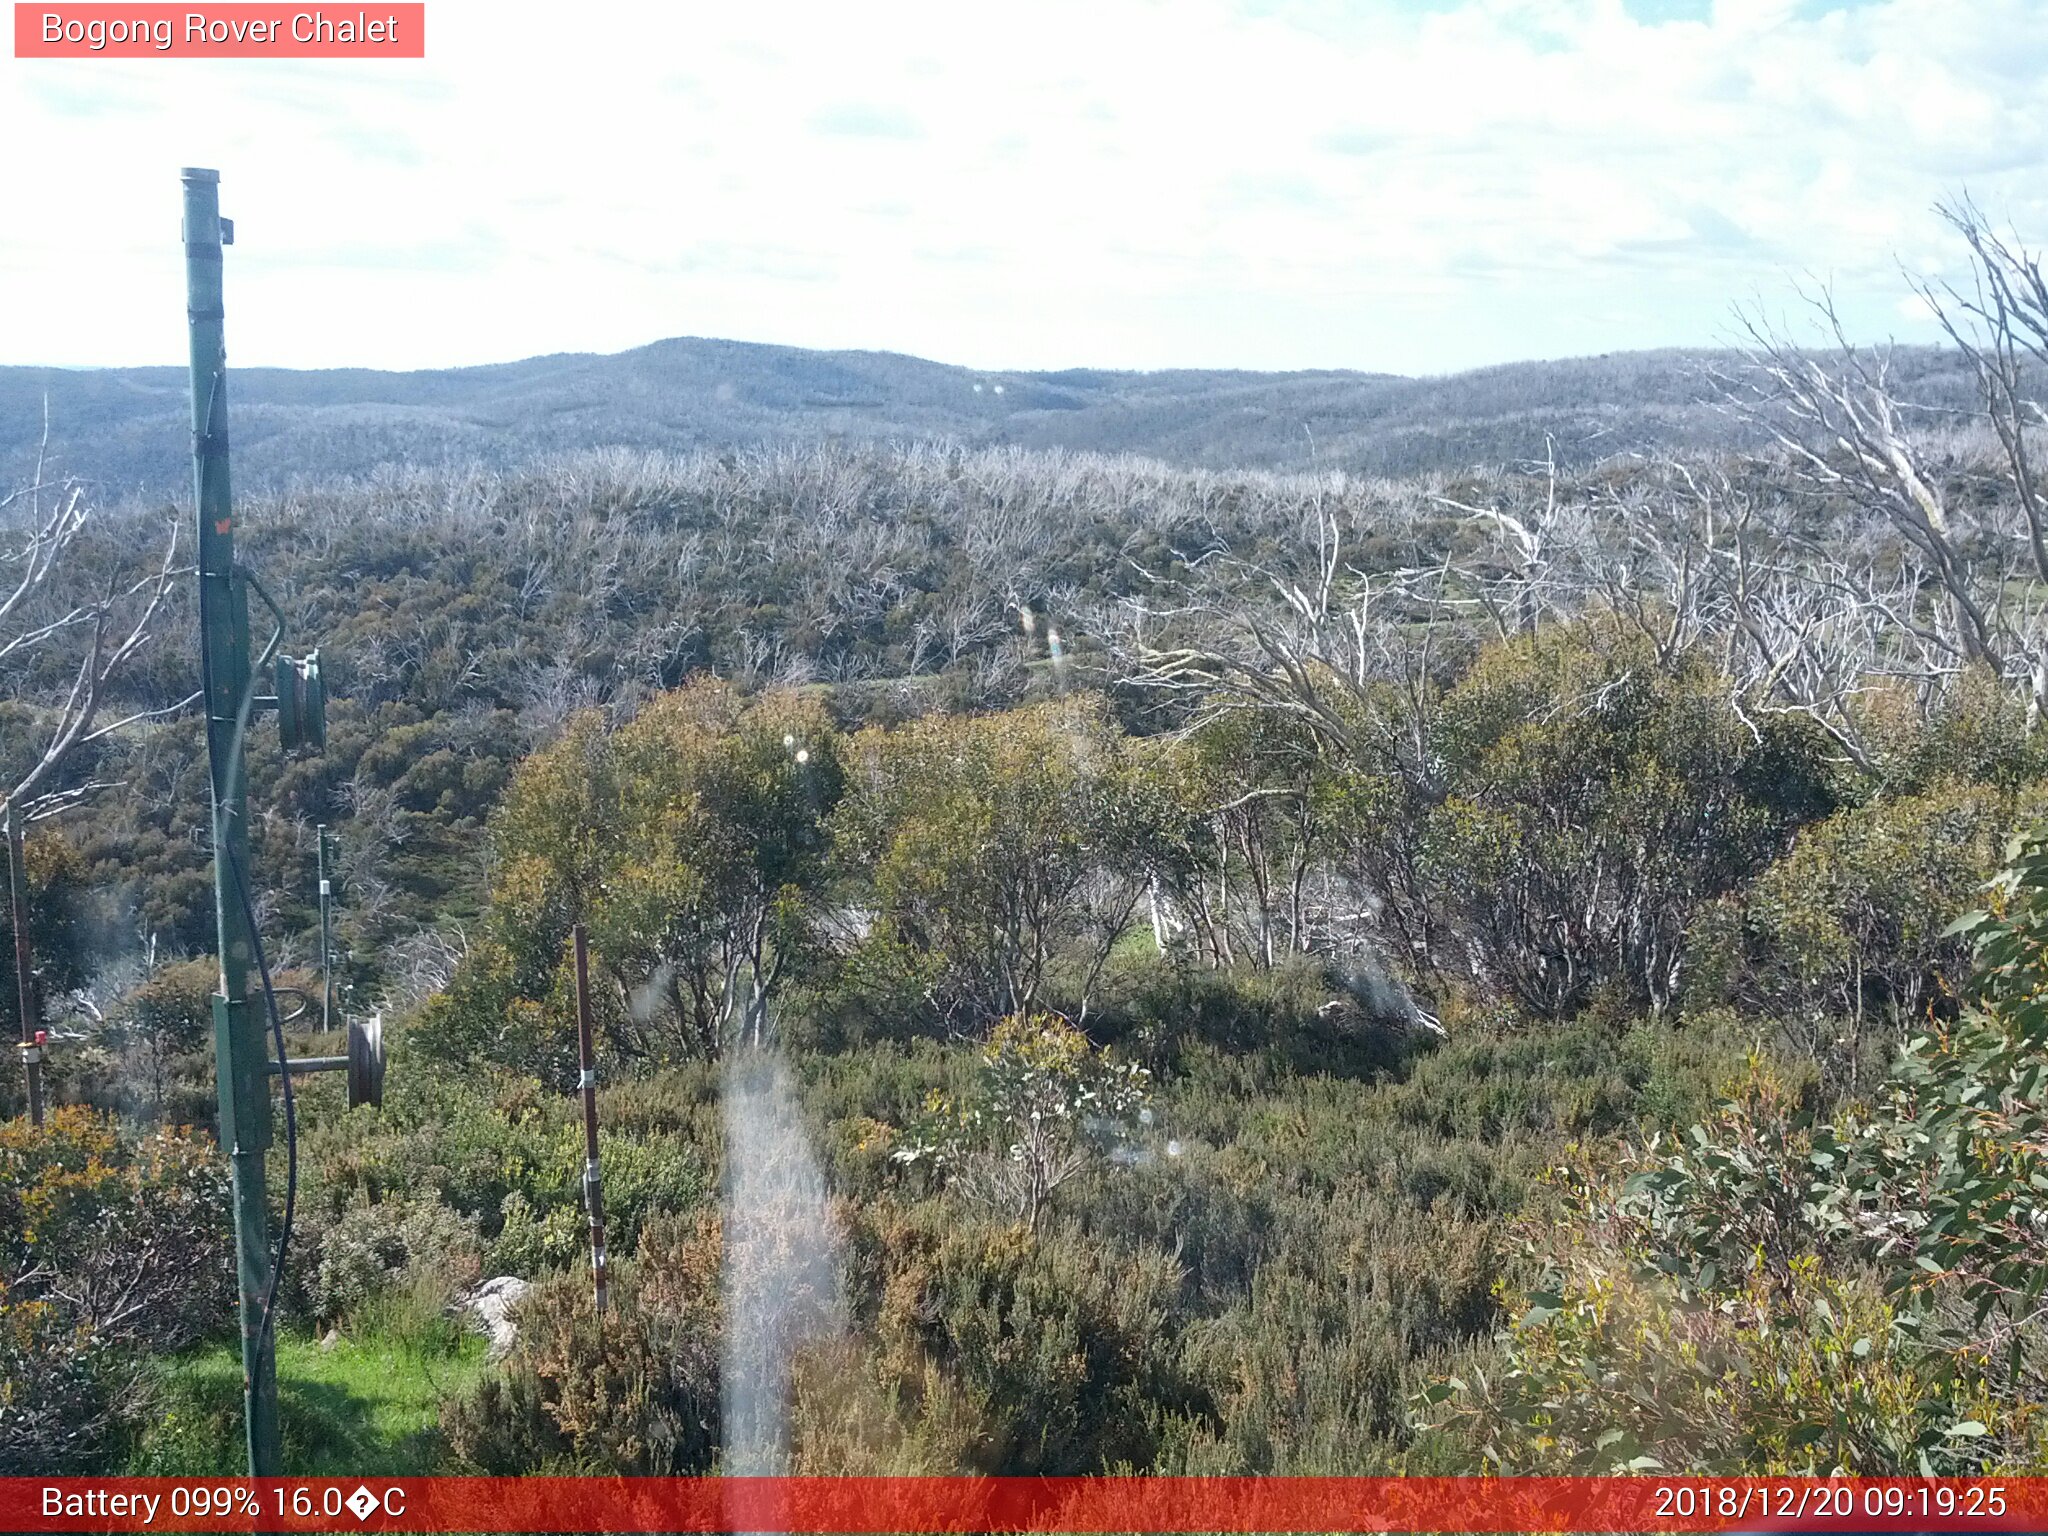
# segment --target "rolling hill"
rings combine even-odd
[[[683,337],[613,355],[563,354],[489,366],[427,371],[244,369],[230,375],[237,483],[250,488],[369,473],[382,464],[518,463],[548,451],[608,445],[676,450],[792,440],[944,438],[967,443],[1139,453],[1184,466],[1307,468],[1311,463],[1388,476],[1542,457],[1548,435],[1562,460],[1583,461],[1621,451],[1728,443],[1737,429],[1713,404],[1708,369],[1727,355],[1666,351],[1506,365],[1435,378],[1337,371],[1274,373],[1211,370],[988,373],[890,353],[822,351]],[[176,494],[189,474],[185,369],[177,366],[92,370],[0,367],[0,484],[31,479],[47,395],[53,470],[97,480],[106,493]],[[1948,357],[1926,352],[1899,356],[1898,376],[1944,401],[1965,387]]]

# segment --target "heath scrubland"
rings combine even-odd
[[[1958,209],[1984,288],[1938,298],[1953,326],[1940,366],[1758,335],[1720,370],[1727,440],[1574,458],[1531,416],[1519,458],[1472,472],[1232,471],[1021,447],[819,444],[668,455],[613,448],[500,469],[385,469],[245,500],[245,543],[301,632],[319,636],[335,701],[323,755],[251,754],[256,884],[296,1049],[318,1052],[313,826],[336,830],[341,1005],[383,1011],[394,1039],[385,1107],[347,1111],[331,1079],[299,1093],[299,1190],[281,1307],[286,1425],[301,1464],[470,1469],[706,1470],[719,1466],[733,1305],[779,1272],[731,1262],[722,1072],[738,1052],[778,1052],[827,1199],[837,1275],[790,1366],[788,1454],[801,1472],[2043,1470],[2048,853],[2032,833],[2048,800],[2048,519],[2040,405],[2048,302],[2036,266]],[[213,896],[188,582],[162,583],[174,510],[38,480],[0,513],[21,595],[1,612],[0,785],[21,808],[34,1009],[55,1040],[50,1127],[0,1125],[0,1466],[229,1471],[239,1458],[223,1163],[210,1153]],[[590,1301],[568,938],[589,930],[614,1286],[605,1318]],[[510,1351],[487,1361],[446,1309],[478,1279],[529,1279]]]

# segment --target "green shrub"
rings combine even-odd
[[[1728,896],[1696,924],[1694,997],[1731,1000],[1781,1021],[1798,1047],[1855,1084],[1869,1056],[1894,1048],[1901,1029],[1934,1013],[1949,1018],[1969,966],[1967,942],[1945,930],[1995,868],[2012,824],[2041,802],[2032,792],[2019,801],[1993,788],[1952,783],[1844,811],[1801,832],[1790,851],[1738,895]]]
[[[1883,795],[1912,795],[1935,789],[1946,783],[1974,783],[2009,793],[2048,774],[2048,745],[2031,720],[2026,691],[2012,687],[1989,666],[1978,664],[1965,669],[1929,696],[1921,686],[1899,680],[1867,679],[1855,715],[1873,756],[1875,786]]]
[[[2048,837],[2016,843],[1987,908],[1956,924],[1973,942],[1973,973],[1962,1014],[1951,1028],[1910,1041],[1876,1106],[1820,1126],[1811,1101],[1763,1075],[1681,1141],[1626,1158],[1627,1183],[1560,1170],[1561,1198],[1523,1228],[1528,1253],[1547,1273],[1503,1341],[1498,1369],[1440,1382],[1421,1396],[1425,1422],[1454,1425],[1499,1470],[1524,1473],[1638,1470],[1949,1475],[2048,1468],[2048,1406],[2041,1401],[2044,1274],[2048,1274],[2048,1092]]]
[[[2005,869],[1990,883],[1988,908],[1959,919],[1955,928],[1972,942],[1974,967],[1965,1010],[1952,1029],[1909,1040],[1886,1093],[1866,1123],[1844,1137],[1856,1221],[1886,1271],[1888,1295],[1903,1308],[1923,1346],[1948,1358],[1978,1362],[2008,1398],[2039,1392],[2048,1361],[2048,1150],[2048,833],[2037,831],[2013,842]]]
[[[1493,1470],[1526,1476],[1656,1470],[1717,1475],[1960,1475],[1984,1466],[1977,1440],[1989,1425],[2025,1433],[2025,1420],[1902,1341],[1895,1314],[1869,1280],[1827,1273],[1812,1256],[1792,1263],[1782,1286],[1756,1274],[1742,1274],[1707,1301],[1688,1301],[1669,1280],[1647,1274],[1624,1253],[1564,1246],[1553,1231],[1544,1242],[1555,1276],[1516,1316],[1499,1365],[1440,1383],[1420,1400],[1428,1422],[1453,1425]]]
[[[575,1068],[570,933],[579,921],[588,927],[596,1025],[607,1044],[630,1055],[668,1061],[715,1055],[739,1032],[760,1038],[777,990],[808,963],[829,838],[827,821],[842,787],[838,734],[817,698],[784,691],[748,697],[713,679],[700,678],[651,701],[615,730],[595,710],[576,715],[560,737],[521,763],[490,823],[497,864],[482,941],[421,1024],[421,1043],[447,1061],[486,1060],[535,1072],[555,1087],[571,1086]]]
[[[1699,654],[1660,657],[1644,636],[1612,619],[1594,618],[1534,631],[1487,648],[1442,699],[1431,745],[1445,763],[1446,794],[1425,828],[1422,855],[1448,928],[1473,952],[1488,983],[1542,1017],[1568,1016],[1610,982],[1660,1012],[1678,1000],[1687,927],[1703,905],[1746,881],[1779,855],[1794,828],[1831,808],[1820,734],[1781,714],[1746,724],[1730,704],[1730,684]]]
[[[930,716],[891,730],[870,727],[847,743],[847,794],[835,822],[837,856],[846,870],[870,882],[877,913],[862,962],[893,992],[914,988],[936,1019],[970,1028],[1049,1006],[1049,965],[1063,949],[1088,956],[1071,1002],[1078,1010],[1141,890],[1125,861],[1105,856],[1119,845],[1130,804],[1126,742],[1099,701],[1075,697],[982,716]]]
[[[935,1164],[946,1178],[984,1204],[1004,1212],[1036,1231],[1059,1187],[1096,1164],[1150,1117],[1145,1068],[1114,1060],[1068,1023],[1045,1014],[1004,1019],[983,1048],[973,1087],[956,1100],[935,1092],[923,1113],[899,1138],[891,1156],[901,1164]]]
[[[856,1213],[856,1243],[880,1255],[882,1271],[871,1284],[872,1324],[894,1377],[897,1398],[913,1411],[930,1388],[934,1372],[948,1384],[975,1435],[957,1450],[967,1461],[956,1470],[1025,1475],[1082,1474],[1152,1462],[1160,1412],[1200,1410],[1200,1391],[1177,1370],[1172,1334],[1183,1272],[1167,1252],[1113,1253],[1067,1229],[1051,1229],[1036,1238],[1022,1228],[970,1225],[930,1206],[908,1217],[885,1208]]]
[[[359,1321],[372,1311],[386,1311],[396,1295],[419,1292],[430,1308],[436,1298],[444,1307],[480,1278],[480,1253],[474,1224],[438,1202],[387,1202],[354,1206],[324,1228],[309,1262],[312,1273],[310,1300],[316,1316],[325,1321]]]
[[[645,1226],[633,1262],[613,1266],[609,1312],[596,1314],[588,1273],[558,1272],[539,1280],[517,1307],[518,1338],[504,1363],[444,1410],[443,1427],[455,1453],[478,1471],[499,1474],[552,1470],[658,1475],[701,1474],[711,1469],[719,1436],[719,1225],[702,1214],[693,1221],[661,1220]]]
[[[139,1343],[158,1350],[178,1349],[229,1321],[232,1294],[228,1168],[210,1140],[176,1129],[136,1136],[123,1132],[111,1118],[81,1107],[53,1109],[40,1129],[21,1119],[0,1124],[0,1264],[13,1277],[17,1302],[43,1296],[103,1340]]]
[[[0,1282],[0,1476],[50,1475],[94,1470],[125,1404],[124,1372],[87,1325],[64,1308],[46,1301],[18,1298],[6,1284]]]
[[[112,1119],[84,1108],[52,1110],[41,1128],[19,1119],[0,1124],[0,1274],[12,1278],[0,1283],[0,1469],[24,1473],[90,1467],[134,1402],[133,1377],[141,1353],[175,1350],[231,1322],[232,1294],[226,1161],[202,1138],[177,1130],[137,1137],[123,1133]]]

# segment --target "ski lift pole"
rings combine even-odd
[[[593,1033],[589,994],[586,926],[578,922],[573,928],[576,992],[576,1007],[580,1068],[579,1086],[582,1098],[586,1153],[584,1189],[592,1256],[595,1310],[601,1317],[607,1306],[607,1269],[599,1149]]]

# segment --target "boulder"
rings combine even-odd
[[[529,1282],[516,1276],[501,1276],[484,1281],[463,1299],[464,1310],[473,1316],[481,1328],[490,1338],[489,1358],[496,1361],[508,1352],[517,1336],[517,1326],[511,1315],[513,1309],[529,1290]]]

